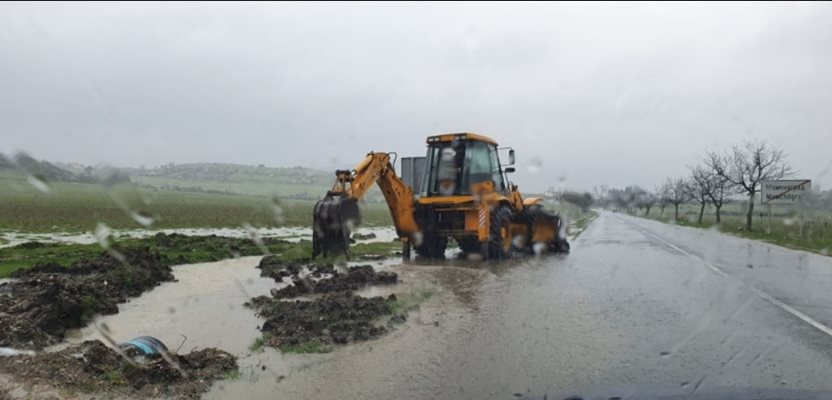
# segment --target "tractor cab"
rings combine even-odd
[[[488,137],[469,133],[461,133],[432,136],[427,139],[428,149],[422,165],[423,169],[419,187],[414,187],[414,191],[422,198],[427,198],[441,196],[471,196],[471,186],[490,181],[494,184],[494,190],[499,193],[507,193],[509,186],[506,174],[507,170],[501,165],[496,142]],[[513,150],[510,150],[509,162],[513,164]]]

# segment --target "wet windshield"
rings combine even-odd
[[[463,178],[463,186],[467,186],[488,181],[492,181],[493,175],[493,170],[491,162],[491,146],[485,143],[475,142],[466,147],[465,166]]]
[[[466,3],[0,2],[0,399],[163,399],[832,399],[832,80],[832,4],[819,2],[725,3]]]

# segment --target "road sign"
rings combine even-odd
[[[811,186],[811,180],[805,179],[800,179],[796,180],[778,180],[762,181],[761,196],[762,204],[793,204],[798,202],[801,196],[810,190]]]

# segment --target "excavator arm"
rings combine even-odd
[[[378,184],[386,200],[396,229],[399,236],[408,240],[418,232],[418,226],[415,221],[412,189],[396,175],[389,153],[371,152],[352,170],[336,170],[336,182],[324,198],[316,203],[313,213],[313,258],[320,254],[326,256],[332,253],[347,253],[349,246],[349,237],[353,228],[360,223],[360,215],[357,203],[371,188],[373,184]]]

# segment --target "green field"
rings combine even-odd
[[[222,181],[191,181],[174,179],[161,177],[138,176],[136,177],[130,177],[132,181],[140,185],[144,185],[156,188],[161,188],[167,186],[186,188],[197,187],[205,191],[210,191],[225,192],[243,195],[256,196],[278,196],[282,197],[302,195],[306,195],[317,197],[324,193],[330,187],[322,185],[312,185],[285,183],[276,183],[256,181],[240,181],[236,182]]]
[[[264,255],[264,249],[248,238],[231,238],[210,236],[161,235],[139,239],[129,238],[114,240],[112,249],[147,248],[160,253],[169,264],[180,264],[210,262],[240,256]],[[29,268],[37,264],[56,264],[66,267],[83,260],[92,260],[105,252],[99,244],[24,243],[13,247],[0,248],[0,278],[8,277],[13,271]],[[312,251],[310,242],[291,243],[267,238],[263,244],[270,253],[277,254],[279,259],[289,261],[304,259],[309,257]],[[364,256],[390,255],[392,251],[399,250],[402,246],[397,242],[354,243],[350,249],[351,255],[358,258]]]
[[[94,230],[98,223],[104,223],[115,229],[132,229],[147,228],[129,216],[131,211],[152,217],[154,221],[150,228],[203,228],[238,227],[246,223],[256,227],[291,226],[311,226],[314,201],[279,199],[274,203],[271,196],[201,193],[161,190],[126,184],[111,188],[89,183],[52,182],[48,193],[41,192],[28,183],[21,175],[8,172],[0,172],[0,230],[10,230],[26,232],[52,232],[57,231],[78,232]],[[385,203],[364,203],[362,217],[364,226],[388,226],[393,224]],[[279,222],[273,206],[278,206],[282,211]]]
[[[745,229],[745,203],[734,203],[723,207],[721,215],[721,224],[717,227],[713,207],[707,207],[701,224],[697,224],[699,209],[699,205],[687,204],[680,206],[678,221],[674,221],[674,211],[672,206],[666,208],[662,216],[658,208],[653,208],[648,215],[636,211],[634,215],[669,223],[700,228],[715,228],[722,232],[751,239],[759,240],[790,248],[809,251],[827,255],[832,254],[832,214],[825,212],[803,212],[802,234],[799,214],[794,207],[786,206],[780,206],[772,207],[772,217],[769,221],[767,214],[768,210],[767,206],[755,205],[755,213],[751,232]]]

